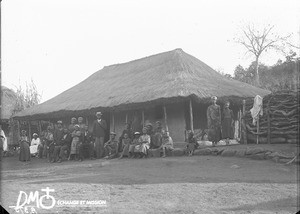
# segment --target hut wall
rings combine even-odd
[[[167,121],[169,129],[170,135],[175,142],[184,142],[185,138],[185,134],[186,124],[184,112],[184,104],[182,103],[177,103],[179,104],[170,105],[166,106],[167,114]]]
[[[180,103],[178,104],[170,105],[166,106],[167,112],[167,121],[170,135],[174,141],[178,141],[183,142],[184,140],[185,128],[184,105]],[[133,131],[137,131],[141,132],[142,126],[142,110],[134,110],[136,111],[119,112],[115,112],[114,115],[115,131],[118,138],[122,133],[126,120],[126,113],[127,115],[127,122],[131,124]],[[159,105],[153,108],[144,109],[145,123],[150,122],[155,129],[155,121],[161,121],[164,128],[166,127],[165,125],[164,118],[163,107]],[[113,130],[113,126],[112,117],[110,119],[110,130]]]
[[[193,123],[194,125],[194,129],[200,129],[202,130],[207,129],[207,112],[208,104],[194,103],[193,104],[193,119],[194,119]]]
[[[126,113],[124,112],[114,112],[114,124],[112,119],[113,119],[112,115],[111,113],[110,122],[110,131],[114,131],[117,135],[117,138],[119,138],[122,133],[123,129],[124,129]],[[115,130],[113,126],[113,124],[115,126]]]

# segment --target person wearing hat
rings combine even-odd
[[[82,143],[79,149],[79,156],[83,161],[84,157],[84,151],[87,151],[88,153],[89,158],[92,160],[94,160],[94,145],[92,135],[89,131],[87,125],[84,126],[84,131],[82,133]]]
[[[140,144],[139,142],[140,132],[136,132],[134,133],[134,137],[132,141],[132,142],[129,147],[129,157],[132,158],[135,156],[134,150],[136,149],[134,148]]]
[[[139,138],[139,145],[136,146],[134,152],[137,152],[139,154],[140,158],[145,158],[147,156],[148,150],[150,147],[151,138],[150,137],[147,133],[147,129],[148,130],[145,126],[143,129],[143,133]]]
[[[71,133],[76,129],[74,127],[77,121],[78,120],[74,117],[72,117],[71,120],[71,122],[68,128],[70,133]]]
[[[62,121],[57,121],[57,127],[54,131],[53,138],[54,147],[53,154],[53,159],[51,161],[52,163],[57,161],[60,162],[61,162],[60,158],[59,157],[60,150],[62,145],[62,141],[64,134],[63,126]]]
[[[36,132],[35,134],[34,132],[33,137],[31,141],[30,150],[31,155],[36,156],[38,155],[38,150],[41,143],[40,138],[38,138],[38,134]]]
[[[221,135],[221,112],[220,107],[221,106],[217,105],[217,98],[218,97],[214,96],[212,97],[211,98],[212,104],[208,107],[207,112],[207,118],[209,133],[209,140],[212,141],[213,146],[215,146],[220,139]]]
[[[116,134],[115,132],[111,132],[110,135],[110,140],[105,143],[104,146],[106,157],[105,155],[106,160],[108,158],[113,158],[117,157],[118,153],[118,141],[116,139]]]
[[[104,138],[107,130],[107,126],[106,121],[102,118],[102,114],[101,112],[97,112],[96,115],[97,119],[94,122],[92,128],[92,134],[95,139],[95,146],[96,158],[98,159],[103,157],[105,151],[104,150]]]
[[[19,161],[25,162],[25,164],[30,161],[30,154],[29,141],[25,130],[23,130],[22,129],[20,138],[19,142],[20,148]]]

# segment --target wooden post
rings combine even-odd
[[[239,125],[238,134],[238,138],[241,139],[242,137],[242,133],[241,135],[242,129],[242,110],[239,110],[238,114],[239,116],[238,115],[239,121]]]
[[[31,125],[31,121],[28,121],[29,130],[28,137],[30,143],[32,138]]]
[[[17,140],[19,143],[20,135],[20,122],[21,121],[17,120],[17,136],[18,140]]]
[[[247,133],[245,121],[246,110],[245,108],[246,102],[247,101],[243,100],[243,105],[242,120],[242,135],[243,143],[246,144],[247,144]]]
[[[145,123],[144,125],[145,119],[144,114],[144,110],[142,110],[142,127],[144,127]]]
[[[189,105],[190,119],[190,125],[191,131],[194,131],[193,122],[193,112],[192,105],[192,101],[190,98]]]
[[[112,122],[113,130],[115,133],[115,123],[114,112],[112,112]]]
[[[163,106],[164,114],[164,119],[166,130],[167,132],[168,130],[167,117],[167,113],[166,108],[167,107]]]
[[[256,143],[257,145],[259,142],[259,127],[260,129],[259,124],[259,114],[258,112],[257,125],[257,130]]]
[[[39,135],[40,138],[42,136],[40,136],[42,132],[41,123],[40,121],[37,121],[38,125]]]
[[[271,99],[270,99],[267,106],[267,140],[269,145],[271,142],[271,130],[270,115],[270,109],[269,104]]]
[[[128,113],[126,111],[125,123],[128,123]]]

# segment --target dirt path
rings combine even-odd
[[[14,210],[7,206],[15,205],[20,190],[28,193],[48,187],[56,190],[52,194],[57,200],[106,200],[107,207],[87,206],[70,206],[64,207],[57,205],[51,210],[38,209],[38,213],[138,213],[276,213],[295,213],[297,209],[297,166],[293,165],[289,166],[267,161],[261,161],[239,158],[230,158],[207,156],[194,156],[196,157],[158,158],[135,160],[120,160],[102,161],[67,162],[60,164],[52,164],[46,163],[42,160],[33,160],[31,164],[24,166],[13,158],[4,160],[2,167],[2,186],[1,191],[2,199],[1,203],[13,213]]]

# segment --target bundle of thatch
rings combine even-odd
[[[299,125],[299,88],[298,91],[281,91],[273,93],[268,95],[263,98],[263,116],[260,116],[259,121],[259,131],[257,134],[257,124],[253,126],[250,110],[253,106],[253,99],[246,100],[246,113],[245,118],[247,130],[247,137],[250,142],[256,142],[258,133],[260,143],[298,143]]]

